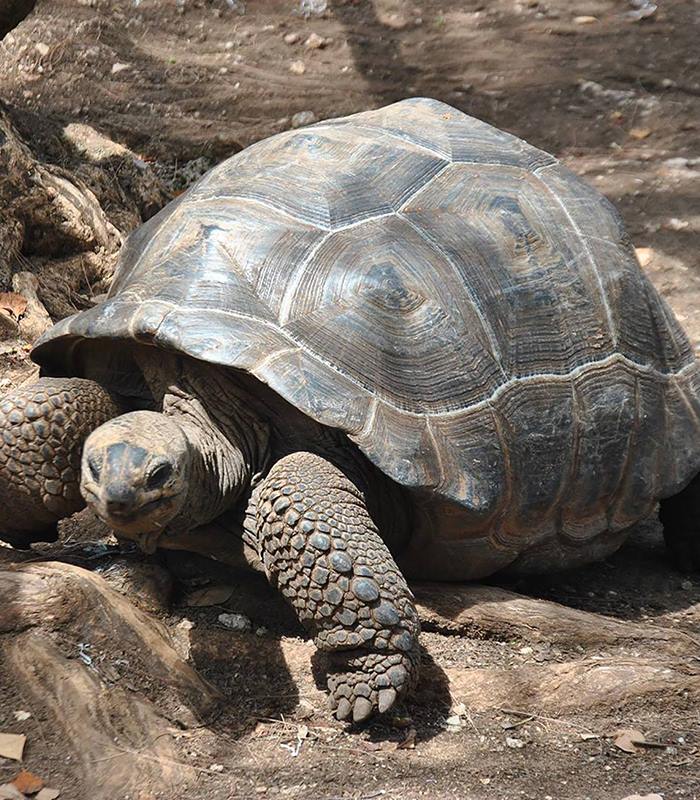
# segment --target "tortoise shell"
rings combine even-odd
[[[57,324],[35,348],[34,358],[55,372],[76,373],[75,346],[86,339],[133,339],[250,372],[312,418],[345,431],[373,463],[397,483],[415,490],[432,521],[411,546],[420,560],[432,548],[433,573],[444,575],[446,560],[472,558],[480,565],[458,576],[483,574],[544,541],[587,542],[604,530],[619,531],[645,516],[657,500],[680,489],[700,467],[700,376],[690,344],[672,314],[640,270],[634,252],[610,203],[543,151],[435,100],[409,99],[387,107],[279,134],[252,146],[217,166],[128,239],[107,301]]]

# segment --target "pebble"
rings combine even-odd
[[[130,69],[131,64],[127,63],[116,62],[112,65],[111,72],[113,74],[117,74],[126,70]]]
[[[446,725],[448,732],[457,732],[461,730],[464,726],[463,722],[459,715],[453,714],[446,719]]]
[[[284,42],[289,45],[295,44],[299,42],[301,37],[299,33],[295,32],[291,32],[284,35]]]
[[[235,613],[223,613],[218,616],[219,623],[228,629],[240,632],[252,631],[252,622],[247,616]]]
[[[581,25],[592,24],[598,22],[598,20],[595,16],[583,15],[581,16],[576,16],[573,20],[575,24]]]
[[[312,124],[316,121],[316,115],[311,111],[302,111],[293,115],[291,119],[291,124],[292,128],[297,128]]]
[[[35,43],[35,48],[39,53],[42,57],[46,57],[50,50],[49,46],[46,44],[41,42]]]
[[[525,746],[525,742],[517,738],[513,737],[506,737],[506,743],[507,747],[514,749],[520,749]]]
[[[291,63],[288,70],[294,74],[301,75],[306,72],[306,67],[303,61],[297,60]]]
[[[299,8],[300,13],[305,17],[314,16],[321,16],[326,10],[328,6],[327,0],[300,0]]]
[[[223,772],[224,768],[225,767],[221,764],[215,763],[210,765],[209,770],[210,772],[221,773]]]
[[[306,49],[323,49],[326,45],[326,40],[314,32],[306,39],[304,45]]]

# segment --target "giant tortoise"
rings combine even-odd
[[[438,101],[412,98],[393,105],[273,136],[221,163],[129,237],[109,295],[100,305],[57,323],[32,351],[43,372],[37,383],[16,390],[0,403],[0,527],[4,539],[18,547],[55,536],[56,522],[86,504],[115,531],[150,550],[238,508],[241,535],[250,556],[286,598],[329,659],[328,685],[337,717],[359,721],[390,708],[414,684],[419,660],[417,616],[405,577],[449,580],[475,579],[501,571],[555,570],[603,557],[618,548],[632,525],[650,513],[661,498],[667,538],[680,558],[697,559],[695,477],[700,468],[700,373],[689,341],[640,268],[613,206],[550,155]]]

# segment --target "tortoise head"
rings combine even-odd
[[[84,445],[81,470],[81,493],[96,515],[112,528],[130,538],[136,538],[142,542],[157,537],[182,508],[187,495],[191,461],[191,450],[183,431],[176,422],[160,413],[145,411],[137,411],[122,415],[102,425],[90,434]]]

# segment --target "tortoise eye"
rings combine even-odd
[[[147,479],[147,484],[148,488],[155,488],[164,484],[171,475],[173,470],[171,464],[166,462],[158,465],[152,470]]]
[[[88,467],[92,478],[96,481],[100,481],[101,469],[101,461],[92,456],[88,458]]]

